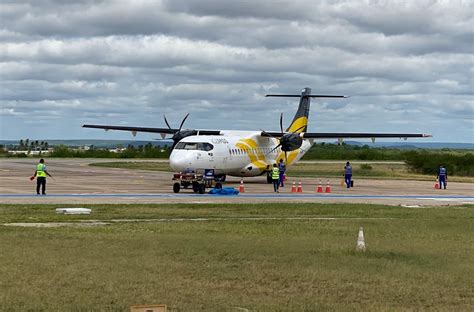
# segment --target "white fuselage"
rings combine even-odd
[[[285,160],[284,152],[279,148],[273,150],[279,143],[277,139],[268,137],[262,137],[260,131],[221,131],[221,135],[212,136],[204,135],[196,135],[183,138],[176,146],[173,150],[170,156],[170,164],[173,170],[180,172],[188,170],[214,169],[215,175],[222,174],[242,177],[257,176],[271,169],[272,165],[281,159]],[[287,163],[287,168],[297,161],[308,151],[312,144],[309,140],[303,140],[302,146],[298,149],[287,153]]]

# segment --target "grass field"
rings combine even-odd
[[[73,226],[55,227],[24,227],[0,225],[0,310],[25,311],[125,311],[133,304],[166,303],[170,311],[304,311],[327,310],[374,310],[378,311],[417,310],[472,311],[474,307],[474,206],[445,207],[416,209],[388,206],[337,204],[251,204],[113,205],[85,205],[94,210],[90,216],[74,216],[56,215],[54,210],[58,205],[0,205],[0,224],[23,222],[53,225],[69,221]],[[359,226],[365,229],[367,249],[365,253],[354,252]],[[108,224],[91,225],[94,219]]]
[[[355,177],[360,178],[402,179],[409,180],[434,181],[434,175],[423,175],[410,172],[405,164],[401,163],[371,163],[370,161],[366,163],[359,163],[353,164],[353,173]],[[319,177],[323,178],[338,177],[342,176],[343,168],[343,164],[322,162],[300,162],[290,167],[286,173],[294,177]],[[172,171],[167,162],[149,162],[119,161],[117,162],[103,162],[90,164],[93,166],[129,169],[161,171]],[[449,176],[449,180],[453,182],[474,182],[474,177],[469,177]]]

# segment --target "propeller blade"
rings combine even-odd
[[[165,122],[169,129],[171,129],[171,128],[167,120],[165,115],[163,115],[164,117]]]
[[[281,144],[279,144],[269,152],[268,151],[267,155],[271,153],[281,146]]]
[[[287,164],[288,163],[287,152],[288,151],[284,151],[285,159],[285,164]]]
[[[184,125],[185,120],[188,118],[189,114],[189,112],[184,118],[181,123],[179,128],[179,132],[181,130],[183,125]]]
[[[283,113],[281,113],[280,118],[280,125],[281,133],[284,133],[283,128]]]
[[[267,135],[272,138],[277,139],[279,138],[276,138],[262,129],[260,129],[262,132],[263,133],[266,135]]]

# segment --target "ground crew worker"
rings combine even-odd
[[[345,181],[347,188],[349,188],[351,187],[352,173],[352,168],[349,162],[350,161],[347,161],[345,167],[344,166],[345,174],[344,172]]]
[[[272,179],[274,190],[274,192],[279,193],[279,181],[280,171],[276,163],[274,165],[273,163],[272,174]]]
[[[39,163],[36,165],[36,169],[33,176],[29,179],[32,180],[36,177],[37,181],[37,185],[36,189],[37,195],[40,195],[40,187],[41,189],[41,194],[46,195],[45,191],[46,189],[46,176],[53,177],[46,170],[46,166],[44,163],[44,159],[40,159]]]
[[[447,183],[447,169],[442,165],[440,165],[438,171],[438,176],[437,176],[439,180],[439,189],[442,189],[443,186],[445,190],[446,189]]]
[[[286,166],[282,159],[280,159],[279,166],[279,177],[280,187],[284,187],[284,174],[286,170]]]

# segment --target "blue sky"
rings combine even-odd
[[[1,2],[0,7],[1,28],[0,33],[0,139],[62,139],[85,138],[107,139],[130,138],[130,133],[81,129],[83,123],[164,127],[163,114],[176,127],[187,112],[191,114],[185,127],[213,129],[277,130],[280,112],[290,121],[297,107],[295,99],[264,98],[265,93],[299,93],[303,87],[311,87],[314,93],[350,95],[346,100],[320,100],[312,102],[309,130],[324,132],[400,132],[431,133],[434,137],[423,142],[474,142],[474,24],[473,1],[280,1],[89,1],[18,0]],[[138,134],[137,138],[146,140],[157,137],[150,134]]]

